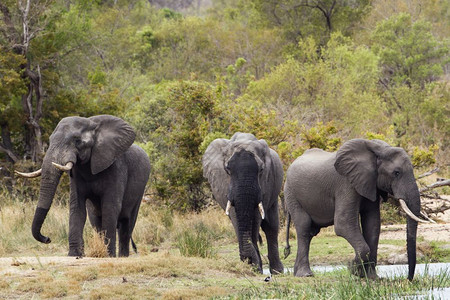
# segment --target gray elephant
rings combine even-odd
[[[409,271],[408,279],[413,280],[416,262],[416,237],[420,211],[420,194],[414,177],[412,163],[403,148],[393,147],[380,140],[354,139],[346,142],[337,152],[330,153],[319,149],[310,149],[295,160],[288,169],[284,191],[287,208],[293,220],[297,233],[298,250],[294,268],[294,276],[312,276],[309,261],[309,248],[312,237],[318,234],[321,228],[333,225],[337,235],[346,239],[355,250],[355,258],[351,265],[354,274],[363,277],[376,278],[377,250],[380,232],[380,199],[386,199],[389,194],[397,198],[408,215],[407,224],[407,248]]]
[[[279,223],[278,196],[281,189],[283,177],[283,171],[280,159],[276,152],[268,147],[267,143],[263,140],[258,140],[251,134],[238,132],[234,134],[231,140],[225,139],[216,139],[208,146],[202,160],[204,177],[208,178],[214,198],[229,216],[234,227],[239,243],[239,251],[241,260],[246,260],[262,273],[262,262],[257,243],[259,238],[259,227],[264,231],[267,239],[268,255],[271,273],[282,273],[284,268],[279,257],[278,242]]]
[[[147,154],[136,145],[132,145],[135,138],[135,134],[131,126],[121,119],[110,115],[100,115],[88,118],[78,117],[68,117],[61,120],[50,137],[49,149],[46,153],[40,170],[32,173],[17,173],[22,176],[29,177],[36,177],[42,175],[40,186],[39,198],[32,225],[32,234],[35,239],[44,243],[50,243],[50,239],[40,233],[41,228],[52,203],[61,176],[64,171],[70,172],[69,256],[84,256],[83,228],[85,224],[87,211],[91,223],[97,231],[104,233],[110,256],[116,256],[116,229],[119,237],[119,256],[128,256],[130,241],[135,224],[144,191],[150,172],[150,163]]]

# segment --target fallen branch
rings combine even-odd
[[[446,179],[446,180],[436,182],[430,185],[426,186],[423,188],[419,189],[419,191],[420,193],[431,190],[432,189],[439,187],[446,186],[450,186],[450,179]]]
[[[417,177],[417,179],[420,179],[431,175],[439,171],[440,170],[439,167],[437,167],[432,170],[422,174]]]

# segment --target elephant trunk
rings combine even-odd
[[[236,207],[236,212],[238,227],[238,233],[239,249],[240,257],[242,261],[247,261],[251,264],[258,268],[259,271],[262,272],[260,257],[258,252],[254,233],[256,209],[248,209],[248,208],[244,211],[238,207]]]
[[[32,223],[32,234],[35,239],[43,243],[50,243],[51,239],[41,234],[41,229],[44,221],[51,206],[62,172],[58,170],[52,166],[53,156],[47,153],[44,159],[42,167],[42,177],[40,185],[39,199]]]
[[[410,217],[407,217],[407,244],[408,266],[409,269],[408,274],[408,278],[411,282],[414,276],[416,264],[416,244],[417,230],[418,222]],[[407,204],[409,208],[414,215],[418,217],[420,216],[420,195],[417,189],[410,198],[406,198],[409,200]]]
[[[257,251],[253,243],[252,238],[252,231],[250,230],[246,230],[248,231],[242,232],[240,230],[238,238],[239,242],[239,248],[240,258],[243,262],[247,260],[250,264],[254,265],[259,269],[260,269],[260,265],[259,256]]]
[[[408,268],[408,280],[412,280],[414,276],[416,264],[416,243],[418,220],[419,220],[421,204],[420,203],[420,194],[414,178],[410,178],[407,184],[403,185],[400,190],[394,192],[397,198],[405,200],[407,208],[410,212],[410,214],[407,214],[407,234],[406,238],[407,244]]]

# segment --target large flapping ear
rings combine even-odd
[[[377,178],[378,174],[377,169],[377,158],[380,154],[383,147],[389,146],[387,143],[377,140],[353,139],[344,143],[342,147],[337,151],[335,164],[334,165],[338,173],[347,177],[352,185],[359,194],[364,197],[373,201],[377,201]]]
[[[230,180],[229,176],[225,170],[225,164],[226,154],[228,150],[230,141],[227,139],[220,138],[213,141],[207,148],[202,158],[203,175],[209,182],[214,195],[217,201],[223,209],[225,209],[227,198],[228,189]]]
[[[135,133],[133,129],[130,125],[120,118],[108,115],[100,115],[98,116],[90,117],[89,119],[97,124],[96,133],[96,137],[94,145],[92,149],[91,158],[91,170],[93,174],[96,174],[103,171],[113,164],[116,159],[120,156],[133,144],[135,137]]]

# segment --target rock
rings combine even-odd
[[[407,254],[405,253],[394,253],[389,256],[387,260],[388,264],[407,264]]]
[[[387,259],[387,263],[390,264],[394,265],[403,264],[407,264],[408,262],[408,260],[407,253],[393,253],[395,254],[391,254]],[[419,251],[417,251],[416,258],[419,259],[423,257],[425,255]]]

